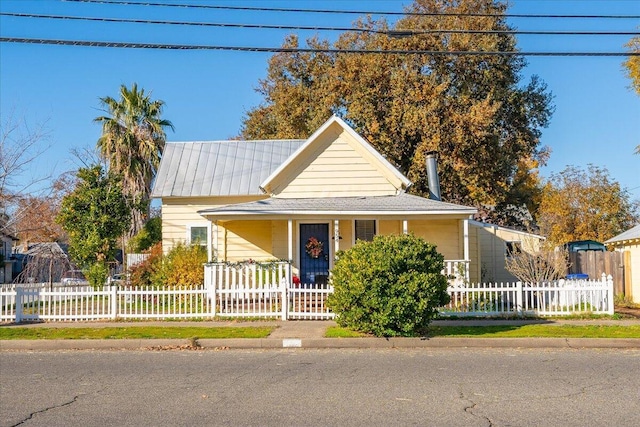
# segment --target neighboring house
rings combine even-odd
[[[370,240],[377,234],[413,233],[433,243],[444,256],[450,272],[460,272],[476,283],[481,277],[477,232],[470,232],[470,219],[477,209],[406,194],[411,182],[340,118],[334,116],[306,140],[228,141],[167,143],[157,175],[152,196],[161,199],[162,207],[163,248],[167,251],[178,242],[197,243],[207,247],[210,260],[236,262],[245,260],[268,261],[276,259],[291,260],[295,272],[303,282],[325,282],[332,267],[336,252],[351,247],[357,239]]]
[[[475,251],[479,260],[481,271],[481,281],[494,283],[518,281],[518,279],[506,269],[506,261],[512,256],[522,252],[534,253],[539,251],[545,238],[541,236],[492,224],[484,223],[470,220],[472,238],[477,244]]]
[[[624,273],[625,279],[624,294],[628,297],[635,303],[640,303],[640,224],[606,241],[605,244],[607,247],[624,253]]]
[[[12,256],[13,243],[19,239],[4,233],[0,233],[1,242],[0,247],[0,283],[11,283],[13,276],[13,267],[16,259]]]
[[[17,260],[13,278],[19,282],[60,282],[61,278],[67,271],[76,269],[71,263],[67,251],[67,245],[54,242],[24,242],[16,247],[14,256]]]

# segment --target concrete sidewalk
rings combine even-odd
[[[281,348],[458,348],[462,347],[537,348],[640,348],[640,339],[578,338],[477,338],[455,337],[387,338],[364,337],[360,338],[325,338],[325,332],[330,327],[337,324],[333,321],[259,321],[155,322],[96,322],[9,324],[0,326],[10,328],[17,327],[40,328],[114,327],[157,326],[178,327],[182,326],[207,327],[272,326],[276,328],[267,338],[255,339],[197,339],[197,347],[193,347],[193,340],[179,339],[131,339],[109,340],[6,340],[0,341],[0,351],[9,350],[47,350],[92,349],[114,350],[129,349],[220,349]],[[536,319],[490,320],[434,320],[432,325],[467,326],[510,325],[517,326],[529,324],[568,325],[640,325],[640,319],[616,320],[601,319],[593,320]]]

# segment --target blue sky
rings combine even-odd
[[[163,116],[173,122],[176,131],[167,133],[170,141],[226,139],[238,135],[245,112],[260,103],[261,98],[254,90],[266,73],[268,53],[216,51],[166,51],[0,43],[0,111],[3,121],[13,111],[33,124],[47,119],[51,148],[33,166],[31,174],[52,170],[56,174],[76,167],[70,150],[94,146],[101,128],[91,120],[99,115],[99,97],[116,96],[120,85],[136,83],[167,104]],[[640,200],[640,155],[632,155],[640,140],[640,97],[630,90],[619,57],[528,57],[523,81],[536,73],[554,94],[555,112],[549,127],[543,131],[542,142],[553,150],[548,165],[540,170],[544,176],[561,171],[567,165],[585,166],[591,164],[607,168],[611,176]],[[0,16],[0,35],[10,37],[187,44],[278,47],[288,33],[297,33],[302,40],[316,33],[323,38],[336,38],[336,32],[195,27],[54,20]],[[0,0],[0,11],[5,12],[180,21],[335,26],[349,26],[356,16],[237,11],[82,3],[54,0]],[[640,15],[640,2],[631,0],[584,1],[540,0],[513,0],[510,14]],[[519,35],[521,51],[596,51],[619,52],[631,36],[543,36]],[[307,8],[349,10],[400,11],[410,1],[220,1],[190,0],[190,4]],[[509,22],[521,30],[606,31],[640,31],[640,20],[532,19],[512,18]]]

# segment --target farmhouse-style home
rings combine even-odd
[[[197,243],[207,246],[210,261],[224,262],[290,260],[295,273],[303,283],[325,283],[338,250],[349,249],[358,239],[371,240],[375,234],[413,233],[436,245],[445,258],[447,273],[474,282],[481,281],[480,237],[486,231],[481,223],[469,222],[477,209],[407,194],[411,182],[338,116],[333,116],[306,140],[222,141],[167,143],[156,179],[152,196],[161,199],[162,211],[163,249],[167,251],[178,242]],[[503,264],[508,245],[504,243],[491,257],[498,256]]]
[[[624,294],[630,298],[633,303],[640,303],[640,223],[634,227],[606,241],[605,244],[608,248],[612,248],[616,251],[624,252]]]

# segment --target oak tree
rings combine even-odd
[[[552,175],[544,187],[538,214],[538,222],[541,233],[547,237],[549,243],[559,245],[576,240],[594,240],[602,242],[632,227],[640,217],[638,203],[631,200],[629,193],[610,177],[607,169],[590,164],[586,170],[573,166],[569,166],[559,173]]]
[[[242,130],[242,138],[306,138],[333,113],[341,116],[414,182],[411,192],[422,195],[429,193],[425,167],[425,152],[439,150],[441,187],[443,200],[479,207],[482,219],[503,224],[523,225],[536,207],[537,175],[528,173],[546,162],[548,149],[540,145],[541,129],[547,125],[552,111],[550,94],[543,83],[535,76],[528,82],[521,82],[521,73],[526,64],[521,55],[504,53],[517,51],[516,41],[504,16],[507,4],[490,0],[416,0],[406,9],[407,15],[392,25],[383,19],[376,20],[366,17],[359,20],[333,44],[314,38],[306,41],[312,52],[281,52],[270,58],[267,78],[261,81],[258,90],[264,97],[264,102],[247,113]],[[293,35],[285,40],[284,48],[298,48],[299,40]],[[450,33],[451,29],[493,32],[489,33]],[[395,38],[390,30],[401,30],[409,37]],[[484,54],[455,54],[463,51],[488,52]],[[352,53],[355,49],[377,53]],[[317,49],[333,48],[329,53]]]
[[[630,55],[624,63],[626,70],[628,76],[631,81],[632,87],[639,96],[640,94],[640,56],[636,56],[640,52],[640,37],[633,37],[626,45],[630,53],[635,53],[636,55]]]
[[[632,87],[640,97],[640,56],[638,56],[640,53],[640,37],[633,37],[625,46],[629,48],[629,52],[637,55],[627,57],[629,58],[623,64],[626,69],[627,75],[631,81]],[[636,148],[635,153],[640,155],[640,143]]]

